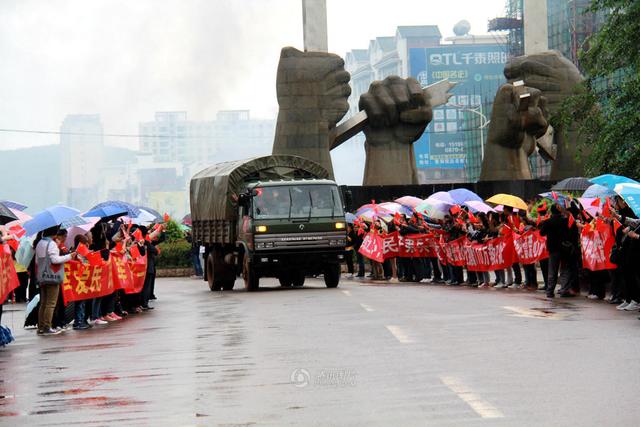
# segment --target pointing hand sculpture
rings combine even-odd
[[[366,158],[364,178],[364,185],[399,185],[418,184],[417,172],[413,144],[421,136],[432,117],[432,110],[429,100],[418,82],[414,78],[403,79],[396,76],[392,76],[371,84],[368,92],[362,94],[359,103],[360,109],[366,111],[369,122],[364,129]]]
[[[349,85],[350,75],[344,68],[344,61],[337,55],[324,52],[303,52],[291,47],[282,48],[277,74],[277,93],[279,108],[273,150],[273,154],[283,154],[298,155],[319,163],[328,170],[333,179],[333,171],[330,154],[331,145],[329,132],[348,110],[348,98],[351,92]]]
[[[527,157],[534,152],[530,142],[520,143],[520,131],[533,138],[540,136],[542,122],[535,107],[539,108],[547,122],[550,115],[557,112],[563,100],[575,93],[578,84],[583,79],[575,65],[555,50],[540,53],[513,58],[505,67],[504,73],[508,83],[499,89],[494,104],[480,180],[532,179]],[[582,164],[575,159],[577,142],[575,132],[568,132],[568,139],[563,134],[562,129],[556,129],[553,138],[557,156],[552,165],[551,180],[582,175]],[[524,92],[532,93],[528,109],[519,112],[520,119],[529,115],[528,127],[514,119],[513,109],[518,110],[519,100],[511,95],[513,82],[524,81]],[[540,96],[536,94],[536,89],[540,92]]]

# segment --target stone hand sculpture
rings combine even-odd
[[[506,83],[499,88],[494,100],[488,134],[488,142],[485,150],[480,180],[521,180],[532,179],[528,158],[534,152],[536,145],[535,140],[544,135],[548,127],[548,123],[545,117],[546,113],[546,100],[538,89]],[[521,101],[520,94],[529,93],[528,99]]]
[[[480,180],[498,180],[531,179],[531,172],[527,158],[534,151],[535,138],[540,136],[543,121],[538,112],[542,111],[545,123],[558,110],[563,100],[574,94],[583,78],[575,65],[555,50],[512,58],[505,67],[504,73],[508,83],[499,89],[494,104]],[[582,174],[582,163],[575,158],[577,145],[576,132],[568,132],[568,137],[564,136],[562,129],[555,129],[553,140],[556,153],[550,178],[555,180]],[[524,91],[531,92],[531,99],[527,111],[519,111],[520,120],[528,116],[529,127],[516,120],[513,111],[518,109],[519,100],[513,96],[513,82],[524,81]],[[532,105],[540,109],[531,111]]]
[[[583,79],[578,68],[558,51],[548,51],[540,53],[522,56],[513,59],[505,66],[505,75],[509,82],[523,80],[526,86],[532,87],[540,90],[547,101],[547,107],[551,116],[557,112],[562,102],[568,97],[575,94],[579,88],[579,84]],[[550,179],[556,180],[574,176],[581,176],[583,172],[583,163],[576,156],[578,143],[577,139],[578,134],[569,130],[565,133],[562,129],[555,129],[555,136],[554,140],[557,152],[556,159],[553,163]]]
[[[403,185],[418,184],[417,170],[413,148],[413,144],[422,134],[432,118],[432,110],[427,97],[417,80],[412,78],[404,79],[396,76],[392,76],[371,84],[368,92],[361,95],[359,107],[367,112],[369,123],[364,129],[366,158],[364,178],[364,185]]]
[[[331,161],[329,132],[348,110],[348,98],[351,92],[349,85],[350,75],[344,68],[344,61],[337,55],[324,52],[303,52],[291,47],[282,48],[278,69],[276,86],[279,107],[273,150],[273,154],[282,154],[297,155],[319,163],[328,170],[333,179],[333,170]]]

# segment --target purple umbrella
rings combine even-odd
[[[435,201],[448,204],[453,206],[454,205],[458,204],[451,196],[449,193],[442,191],[441,192],[437,192],[433,194],[426,199],[428,201]]]
[[[473,200],[471,201],[467,201],[463,204],[470,208],[472,212],[481,212],[485,213],[485,214],[489,212],[494,211],[494,209],[482,201],[477,201]]]
[[[406,206],[399,203],[393,202],[386,202],[381,204],[378,206],[392,213],[398,213],[409,217],[413,215],[413,210]]]
[[[458,204],[462,204],[468,201],[476,201],[483,202],[483,199],[475,193],[467,189],[463,188],[457,188],[459,189],[450,190],[448,193],[453,200]]]
[[[417,197],[411,196],[405,196],[395,200],[395,202],[408,207],[415,209],[416,206],[423,202],[423,200]]]

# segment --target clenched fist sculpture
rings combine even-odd
[[[510,82],[500,87],[494,100],[488,136],[488,143],[485,150],[480,180],[525,180],[532,179],[528,158],[534,152],[536,145],[535,140],[543,136],[548,128],[546,105],[546,100],[537,89],[524,86],[514,86]],[[529,94],[527,98],[520,99],[521,94]]]
[[[333,179],[333,171],[330,154],[331,143],[329,139],[329,132],[348,110],[348,98],[351,92],[349,85],[350,75],[344,68],[344,61],[337,55],[324,52],[303,52],[291,47],[282,48],[277,74],[276,88],[279,107],[273,150],[273,154],[282,154],[297,155],[319,163],[328,170]]]
[[[579,84],[583,79],[577,67],[556,50],[512,58],[505,67],[504,73],[508,83],[499,89],[494,104],[480,180],[531,179],[531,173],[527,158],[533,152],[536,135],[540,134],[542,121],[537,110],[529,111],[532,105],[536,105],[543,114],[544,121],[548,121],[551,115],[557,111],[564,99],[576,93]],[[550,178],[554,180],[582,175],[582,163],[576,158],[577,146],[577,133],[570,130],[566,133],[561,129],[555,129],[553,141],[556,152],[556,158],[553,162]],[[531,93],[531,100],[527,111],[519,111],[517,120],[513,110],[518,110],[519,100],[512,96],[513,84],[519,81],[524,82],[524,90]],[[522,121],[523,117],[529,117],[529,127],[524,125]]]
[[[547,101],[547,107],[550,115],[556,113],[565,99],[575,94],[584,78],[576,66],[559,52],[554,50],[515,58],[509,62],[505,68],[505,75],[509,82],[522,80],[526,85],[540,90]],[[578,133],[571,130],[555,129],[554,143],[556,147],[557,154],[552,166],[550,179],[557,180],[573,176],[581,176],[583,172],[583,165],[581,159],[576,158],[578,142]]]
[[[368,125],[364,127],[366,159],[364,178],[364,185],[401,185],[418,184],[417,171],[413,147],[413,143],[419,139],[432,118],[432,110],[429,100],[418,82],[414,78],[403,79],[396,76],[392,76],[371,84],[368,92],[362,94],[359,103],[360,109],[366,111],[368,118]]]

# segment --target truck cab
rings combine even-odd
[[[334,287],[338,285],[340,273],[340,263],[343,259],[346,242],[346,224],[341,196],[335,181],[307,179],[288,181],[260,181],[248,186],[247,191],[239,204],[239,215],[238,244],[243,247],[246,261],[255,272],[249,273],[261,277],[277,277],[282,286],[303,286],[306,276],[323,274],[327,287]]]

